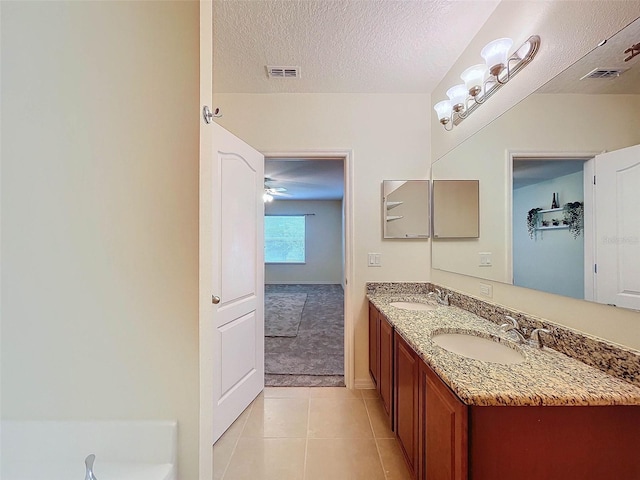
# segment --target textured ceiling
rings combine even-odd
[[[334,160],[325,159],[321,160],[276,159],[268,158],[265,161],[265,177],[269,179],[268,187],[278,187],[287,189],[282,194],[275,196],[276,200],[341,200],[344,195],[344,164],[342,159]]]
[[[640,18],[606,41],[605,44],[595,49],[587,55],[573,64],[560,74],[539,89],[536,93],[595,94],[640,94],[640,54],[625,63],[624,59],[630,55],[623,52],[632,45],[640,43]],[[618,77],[606,79],[589,79],[579,80],[585,75],[596,69],[619,69],[628,69]]]
[[[215,0],[214,5],[214,92],[218,93],[430,93],[498,5],[499,1],[485,0]],[[301,79],[268,79],[265,65],[300,66]]]

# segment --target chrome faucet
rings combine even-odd
[[[545,333],[550,335],[551,331],[547,329],[543,328],[536,328],[531,332],[530,337],[530,343],[538,347],[538,348],[542,348],[544,346],[541,338],[540,333]]]
[[[540,333],[545,333],[551,335],[551,331],[544,328],[537,328],[532,330],[527,340],[525,333],[525,331],[513,317],[505,315],[505,318],[509,321],[501,326],[501,330],[506,333],[509,332],[514,332],[518,338],[518,343],[527,343],[538,348],[544,347]]]
[[[500,326],[501,330],[506,333],[509,332],[514,332],[518,339],[518,343],[526,343],[526,338],[524,332],[517,321],[517,320],[510,316],[506,315],[505,317],[509,322]]]
[[[85,476],[85,480],[97,480],[97,477],[94,475],[93,470],[93,466],[95,459],[95,454],[91,454],[86,457],[85,461],[86,471]]]
[[[435,288],[435,292],[429,292],[428,295],[434,295],[436,298],[437,303],[442,305],[449,306],[450,304],[450,294],[446,294],[446,295],[440,290]]]

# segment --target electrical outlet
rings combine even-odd
[[[381,254],[379,253],[369,253],[368,256],[368,267],[381,267]]]
[[[488,267],[492,266],[492,253],[490,252],[479,252],[479,259],[480,257],[479,266],[482,267]]]
[[[480,283],[480,294],[486,297],[491,298],[492,298],[492,286],[488,284],[486,284]]]

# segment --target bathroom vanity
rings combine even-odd
[[[640,388],[550,348],[518,343],[496,323],[456,306],[438,305],[428,292],[434,286],[424,283],[410,294],[379,288],[368,289],[371,342],[370,356],[372,376],[413,477],[420,479],[559,479],[640,478],[640,465],[637,461],[637,432],[640,425]],[[489,362],[466,357],[439,346],[433,339],[439,335],[460,333],[491,340],[517,353],[515,363]],[[411,301],[428,305],[430,310],[406,310],[392,305],[411,305]]]

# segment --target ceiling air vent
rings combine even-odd
[[[580,80],[588,79],[609,79],[618,77],[628,69],[609,69],[597,68],[580,78]]]
[[[300,78],[300,68],[296,66],[285,66],[287,67],[279,66],[266,66],[269,79],[270,78]]]

